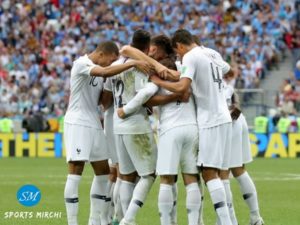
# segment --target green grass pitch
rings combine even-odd
[[[8,159],[0,159],[0,225],[8,224],[12,225],[24,224],[35,225],[58,224],[60,225],[67,224],[63,198],[63,193],[67,170],[66,164],[64,159],[45,159],[12,158]],[[254,179],[258,191],[261,213],[265,221],[265,225],[300,225],[300,159],[266,159],[258,158],[248,166],[248,171]],[[137,221],[138,225],[159,225],[159,219],[157,206],[158,186],[158,178],[144,206],[138,214]],[[88,163],[80,185],[79,199],[80,197],[79,222],[80,225],[87,225],[89,209],[89,191],[92,178],[92,171]],[[26,207],[19,204],[16,197],[16,192],[24,184],[34,184],[41,190],[42,196],[40,203],[36,206],[30,207]],[[62,218],[58,219],[4,219],[5,213],[10,211],[17,212],[21,212],[55,211],[62,212]],[[248,212],[248,208],[242,199],[236,180],[231,181],[236,212],[240,225],[245,225],[249,223]],[[185,190],[181,179],[179,182],[178,225],[187,225],[185,205]],[[204,212],[204,217],[205,225],[215,225],[215,215],[207,191],[205,191]]]

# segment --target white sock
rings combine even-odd
[[[174,202],[173,198],[172,187],[173,185],[164,184],[160,184],[160,186],[158,198],[158,205],[160,217],[161,225],[171,225],[171,212],[173,208]]]
[[[200,225],[204,224],[203,217],[203,213],[204,197],[204,186],[202,180],[201,182],[201,177],[198,183],[201,196],[201,204],[199,212],[199,220],[198,224]]]
[[[171,223],[173,224],[177,224],[177,203],[178,193],[178,189],[177,182],[172,185],[173,201],[173,207],[171,213]]]
[[[239,183],[241,191],[243,195],[243,197],[247,204],[250,210],[250,215],[251,221],[256,221],[261,218],[260,217],[258,202],[257,192],[254,184],[251,178],[247,172],[244,172],[243,174],[236,178]]]
[[[122,208],[123,213],[125,214],[127,210],[129,205],[132,198],[133,193],[135,185],[134,183],[129,182],[122,180],[121,183],[119,191],[120,200]]]
[[[232,194],[230,186],[230,182],[227,178],[226,180],[222,180],[225,190],[226,198],[226,202],[229,210],[231,221],[233,225],[238,225],[237,219],[236,217],[234,208],[233,203]]]
[[[108,191],[109,189],[108,195],[106,199],[109,209],[108,207],[108,217],[109,223],[111,222],[113,217],[114,211],[114,204],[112,199],[113,195],[114,188],[115,186],[115,182],[112,182],[110,179],[108,182]]]
[[[77,217],[78,213],[78,189],[81,178],[81,176],[79,175],[74,175],[70,174],[67,176],[67,180],[65,186],[64,194],[66,209],[67,215],[68,225],[78,225]]]
[[[122,180],[119,178],[117,178],[113,192],[113,196],[114,210],[114,214],[113,219],[114,219],[120,222],[123,217],[122,206],[121,207],[120,194],[119,196],[120,191],[120,187]]]
[[[106,225],[109,223],[108,220],[108,209],[106,199],[108,195],[108,175],[101,175],[99,176],[94,176],[90,192],[90,210],[89,225],[99,225],[101,222],[101,225]]]
[[[224,188],[223,184],[219,178],[218,178],[208,181],[206,184],[209,192],[216,211],[217,215],[221,225],[232,225],[229,214],[228,208],[226,204],[226,197]]]
[[[143,205],[144,202],[154,182],[154,177],[150,176],[144,176],[143,178],[142,176],[134,189],[132,198],[128,208],[124,216],[125,221],[130,222],[135,221],[135,218],[138,211]]]
[[[191,225],[198,225],[199,219],[199,214],[201,203],[201,196],[199,188],[198,183],[192,183],[186,186],[186,206],[188,214],[188,224]]]

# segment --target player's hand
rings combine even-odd
[[[153,66],[147,62],[139,60],[135,60],[134,63],[136,68],[141,71],[141,72],[146,74],[150,74],[153,69]]]
[[[182,102],[188,102],[191,95],[191,91],[189,90],[187,91],[181,95],[179,100]]]
[[[123,108],[118,108],[117,110],[117,114],[119,118],[123,119],[127,116],[126,115],[124,111]]]
[[[159,86],[159,83],[163,80],[161,78],[155,75],[151,75],[153,76],[150,76],[150,80],[155,84]]]
[[[232,120],[237,120],[239,117],[241,113],[241,110],[239,109],[240,108],[234,107],[230,110]]]
[[[157,68],[156,69],[158,76],[162,78],[163,79],[167,79],[168,75],[168,68],[162,65]]]

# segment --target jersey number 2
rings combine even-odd
[[[118,108],[119,108],[123,107],[122,96],[122,95],[124,91],[124,84],[122,80],[114,80],[114,84],[115,88],[114,87],[115,103]]]

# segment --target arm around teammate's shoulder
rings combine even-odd
[[[120,73],[133,67],[135,67],[145,73],[149,73],[151,70],[151,66],[146,62],[138,60],[132,60],[123,64],[117,65],[112,65],[107,67],[103,67],[99,66],[98,65],[91,69],[90,74],[92,76],[108,77],[113,76]]]
[[[150,78],[152,82],[161,87],[175,93],[182,94],[183,94],[189,90],[191,85],[192,80],[190,78],[184,77],[179,80],[180,81],[174,82],[170,82],[163,80],[160,78],[156,76],[151,76]]]

